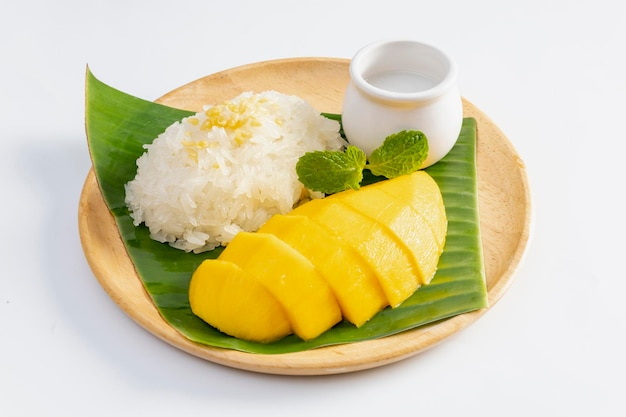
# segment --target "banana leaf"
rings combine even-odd
[[[348,343],[384,337],[487,306],[487,300],[478,212],[477,179],[475,162],[476,142],[476,121],[466,117],[456,145],[444,160],[426,169],[441,187],[449,223],[446,244],[435,276],[430,284],[422,287],[400,306],[394,309],[386,308],[359,329],[344,321],[315,339],[306,342],[293,335],[274,343],[266,344],[244,341],[224,334],[207,324],[192,313],[188,300],[188,285],[192,273],[204,259],[218,257],[221,248],[199,254],[187,253],[151,239],[145,225],[134,226],[124,200],[124,185],[136,175],[136,160],[144,151],[143,145],[150,143],[171,124],[191,114],[187,111],[165,106],[129,95],[99,81],[88,68],[86,76],[86,132],[94,171],[106,204],[114,217],[126,249],[145,288],[165,321],[190,340],[210,346],[266,354],[295,352],[330,345]],[[365,175],[364,184],[380,179]],[[325,115],[341,121],[340,115]]]

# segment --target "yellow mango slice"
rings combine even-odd
[[[243,339],[265,342],[277,340],[292,332],[305,340],[313,339],[344,318],[359,327],[386,306],[396,307],[413,294],[419,286],[429,283],[436,271],[438,261],[446,242],[447,220],[443,199],[437,183],[424,170],[411,174],[373,184],[356,191],[346,191],[324,199],[309,201],[286,215],[273,216],[257,233],[240,232],[223,251],[218,260],[205,261],[194,274],[190,287],[190,301],[194,313],[224,332]]]
[[[411,174],[402,176],[397,178],[378,182],[367,187],[376,188],[385,192],[412,208],[428,222],[441,249],[443,249],[447,232],[447,218],[442,195],[438,185],[430,175],[424,171],[418,171]]]
[[[358,327],[362,325],[387,305],[387,299],[379,283],[374,270],[359,254],[356,250],[332,233],[305,216],[293,215],[275,215],[266,222],[257,232],[262,233],[269,233],[274,235],[291,246],[311,261],[333,290],[342,312],[344,318]]]
[[[353,247],[366,259],[376,272],[381,286],[391,307],[396,307],[413,294],[419,285],[418,274],[409,255],[405,245],[392,233],[379,223],[338,200],[326,198],[321,200],[313,200],[302,205],[293,210],[289,215],[304,215],[333,233]]]
[[[219,256],[220,260],[231,261],[256,278],[278,299],[285,311],[294,333],[304,340],[313,339],[332,327],[342,319],[340,308],[330,287],[308,259],[272,234],[262,233],[239,232]]]
[[[420,284],[428,284],[435,274],[441,250],[430,226],[423,217],[413,209],[390,194],[386,193],[379,188],[365,187],[357,192],[353,190],[336,194],[330,198],[338,199],[358,211],[380,223],[391,230],[406,246],[416,267],[420,273]]]
[[[238,338],[265,343],[279,340],[292,332],[290,323],[282,306],[274,296],[255,278],[231,262],[210,259],[204,261],[194,272],[190,281],[189,294],[189,301],[193,313],[214,327],[225,333]]]

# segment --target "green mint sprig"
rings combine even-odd
[[[368,162],[365,153],[360,149],[351,145],[343,151],[317,151],[305,153],[298,161],[296,165],[296,171],[300,180],[306,188],[327,194],[331,194],[350,189],[359,189],[363,176],[363,170],[367,169],[376,176],[383,176],[389,179],[414,172],[419,170],[428,154],[428,140],[422,132],[413,130],[404,130],[388,136],[380,147],[373,151]]]

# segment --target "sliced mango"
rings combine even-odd
[[[347,191],[328,198],[336,198],[388,228],[405,244],[413,262],[420,273],[420,284],[428,284],[435,274],[439,257],[442,250],[438,243],[430,226],[422,216],[404,203],[400,203],[398,199],[378,188],[371,188],[361,191]]]
[[[346,191],[324,199],[313,200],[301,205],[288,214],[273,216],[257,233],[239,232],[220,255],[219,260],[205,261],[194,274],[190,288],[190,303],[195,314],[224,332],[245,339],[264,342],[278,339],[291,332],[306,340],[314,339],[344,318],[360,327],[385,306],[397,307],[415,292],[420,285],[428,284],[435,274],[440,256],[444,248],[447,230],[447,221],[443,198],[435,181],[424,171],[419,172],[366,186],[357,191]]]
[[[340,308],[330,287],[311,262],[296,250],[272,234],[261,233],[239,232],[220,255],[219,259],[234,263],[256,278],[278,299],[285,311],[294,333],[304,340],[313,339],[340,321],[342,317]]]
[[[323,227],[314,222],[305,216],[295,215],[275,215],[266,222],[257,232],[262,233],[271,233],[294,248],[308,259],[326,280],[332,289],[339,304],[344,318],[358,327],[362,325],[387,305],[387,299],[379,283],[374,270],[359,254],[354,248]]]
[[[293,210],[289,215],[304,215],[333,233],[353,247],[366,259],[376,272],[380,284],[391,307],[396,307],[413,294],[419,285],[419,273],[415,268],[405,245],[392,233],[385,227],[373,219],[355,210],[338,199],[324,199],[322,200],[313,200],[302,205]]]
[[[193,313],[226,334],[243,339],[265,343],[281,339],[292,332],[291,326],[287,316],[281,304],[256,278],[244,271],[237,265],[226,261],[210,259],[202,262],[192,275],[189,290],[189,301]]]
[[[418,171],[411,174],[398,177],[394,179],[382,181],[366,186],[381,190],[410,207],[428,222],[440,247],[444,247],[447,230],[447,218],[442,195],[438,185],[432,177],[426,171]]]

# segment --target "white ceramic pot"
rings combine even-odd
[[[433,46],[410,40],[378,41],[365,47],[355,54],[350,65],[351,80],[345,92],[342,114],[344,132],[349,142],[365,151],[368,156],[380,145],[388,135],[404,130],[419,130],[427,136],[429,147],[429,154],[422,168],[432,165],[445,156],[455,144],[460,132],[463,116],[461,97],[456,82],[457,72],[456,65],[447,54]]]

